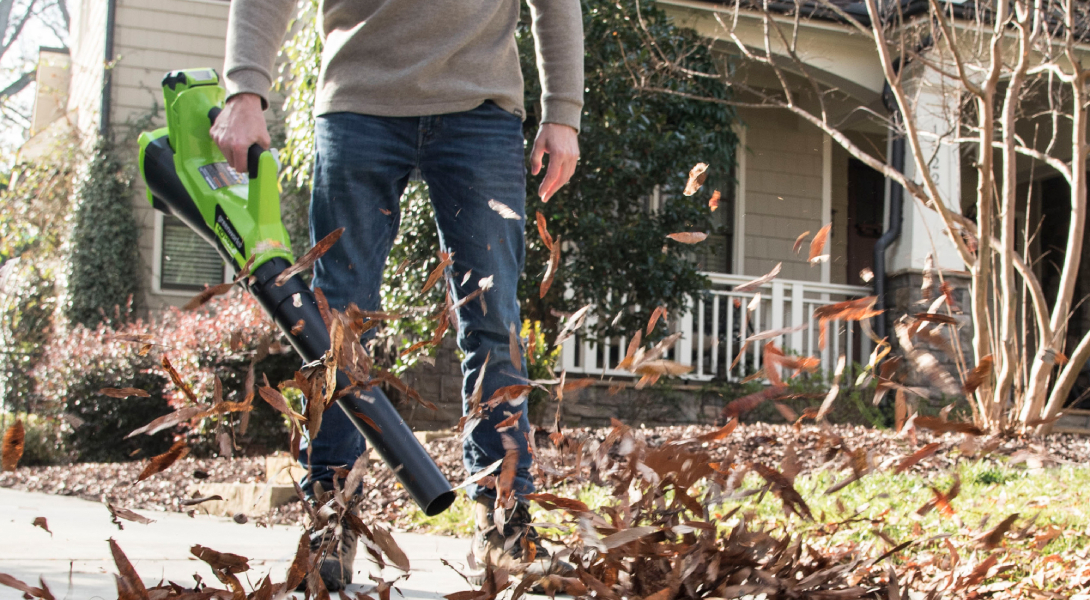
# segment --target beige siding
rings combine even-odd
[[[822,134],[814,127],[800,123],[796,117],[786,112],[751,111],[741,114],[747,128],[747,139],[745,206],[744,274],[757,276],[768,272],[779,262],[783,263],[780,278],[802,280],[821,281],[821,267],[808,265],[805,249],[797,255],[792,252],[793,244],[798,235],[806,231],[815,233],[822,227]]]
[[[228,9],[229,3],[195,0],[118,0],[115,19],[114,45],[117,62],[112,74],[111,123],[119,137],[125,137],[128,128],[126,124],[139,121],[155,110],[159,113],[154,126],[163,125],[161,79],[167,71],[186,68],[211,67],[222,72]],[[155,232],[156,214],[147,201],[142,181],[138,181],[133,199],[134,214],[141,232],[139,244],[145,307],[152,311],[184,303],[188,295],[152,294],[153,263],[155,255]],[[134,145],[131,149],[134,159],[136,150]]]
[[[71,69],[71,79],[69,87],[68,107],[77,128],[87,139],[92,139],[98,128],[103,84],[106,23],[106,2],[102,0],[85,0],[69,3],[72,26],[70,35]]]

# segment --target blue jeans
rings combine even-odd
[[[463,353],[463,411],[481,370],[485,372],[481,397],[484,402],[500,387],[526,382],[525,357],[520,370],[514,368],[510,357],[508,328],[522,329],[516,288],[524,266],[525,181],[524,142],[520,118],[489,102],[467,112],[421,117],[380,117],[349,113],[326,114],[317,118],[314,186],[310,211],[311,243],[344,226],[344,235],[315,265],[314,286],[322,289],[331,307],[342,309],[352,302],[364,310],[381,310],[380,287],[384,268],[400,224],[399,201],[414,169],[419,171],[429,188],[442,250],[453,253],[453,265],[447,269],[448,286],[455,301],[475,291],[481,278],[493,276],[493,287],[484,293],[487,315],[477,300],[459,308],[457,342]],[[520,496],[533,492],[526,435],[530,430],[525,402],[520,408],[505,405],[489,414],[465,440],[463,455],[467,473],[475,473],[505,457],[502,436],[494,426],[516,411],[522,411],[517,430],[505,432],[518,444],[520,454],[514,491]],[[300,457],[311,473],[305,488],[320,480],[328,489],[334,467],[349,466],[365,451],[364,439],[340,409],[326,411],[320,430]],[[505,219],[488,205],[494,199],[513,209],[522,219]],[[493,491],[475,486],[468,490],[472,498],[495,495]],[[473,275],[462,285],[465,273]],[[383,394],[376,386],[370,393]]]

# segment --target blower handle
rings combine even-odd
[[[266,149],[262,147],[259,144],[255,143],[249,147],[247,154],[247,164],[248,176],[252,179],[256,179],[258,174],[258,168],[260,156]],[[221,107],[212,107],[208,113],[210,124],[213,126],[217,118],[222,111]]]

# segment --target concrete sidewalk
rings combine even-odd
[[[208,516],[189,517],[179,513],[136,511],[156,522],[145,525],[123,521],[124,531],[117,530],[103,504],[67,497],[0,489],[0,571],[36,586],[41,575],[59,600],[108,600],[117,597],[114,575],[116,571],[106,539],[113,537],[149,587],[165,579],[192,587],[195,573],[216,587],[222,587],[206,564],[194,558],[188,550],[195,544],[248,557],[251,569],[239,578],[255,584],[269,572],[274,582],[283,582],[302,529],[283,526],[263,528]],[[468,540],[406,533],[394,536],[411,561],[411,575],[397,585],[406,599],[436,600],[451,592],[472,589],[458,574],[441,563],[442,558],[464,570]],[[379,574],[362,547],[357,555],[355,582],[347,591],[369,591],[372,586],[368,574]],[[19,599],[22,593],[0,585],[0,600]],[[45,517],[53,535],[31,524],[36,517]],[[388,581],[401,572],[389,567],[383,574]]]

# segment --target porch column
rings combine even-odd
[[[958,112],[961,89],[951,81],[928,69],[907,84],[909,96],[914,98],[915,119],[924,156],[930,158],[928,169],[940,192],[942,201],[952,212],[961,213],[961,170],[958,144],[952,140],[958,136]],[[887,250],[887,268],[890,275],[911,271],[922,272],[928,253],[933,254],[935,269],[962,271],[966,268],[954,245],[946,236],[944,224],[938,214],[905,194],[903,228],[900,236]],[[923,182],[910,148],[906,148],[905,173],[910,179],[918,183]],[[886,215],[889,215],[889,190],[887,185],[886,198]]]

